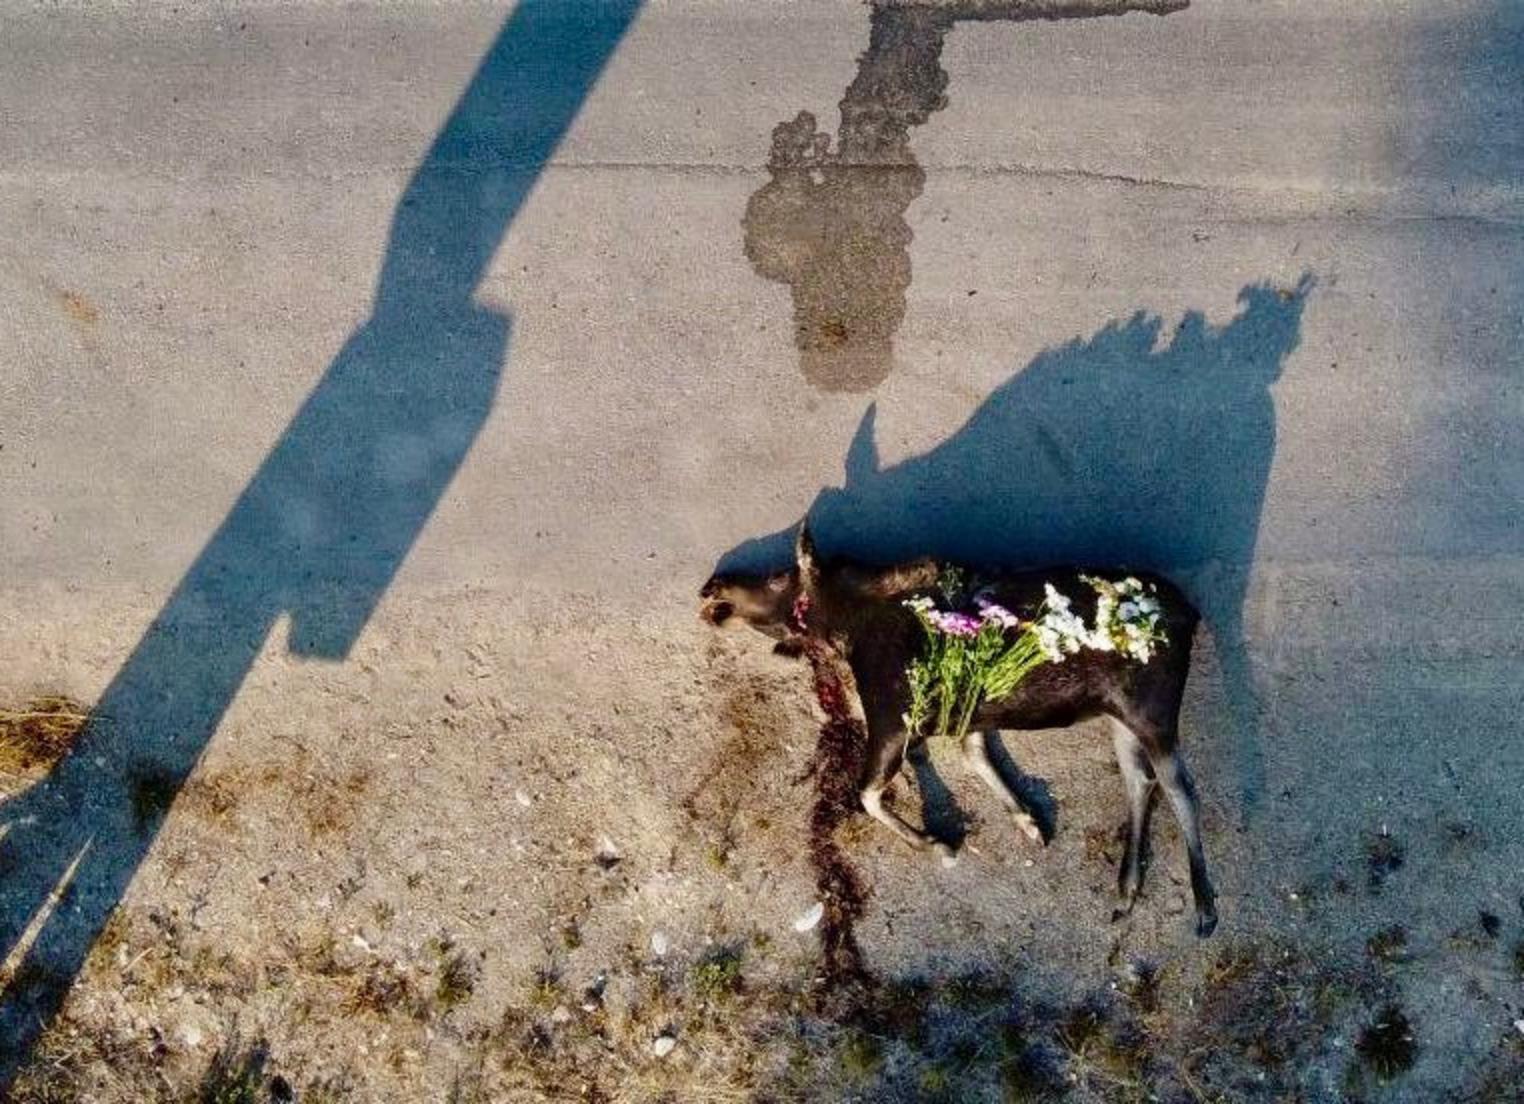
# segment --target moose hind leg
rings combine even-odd
[[[1160,784],[1170,801],[1180,825],[1188,850],[1191,880],[1196,912],[1196,934],[1201,937],[1209,936],[1217,925],[1215,894],[1208,875],[1202,844],[1198,799],[1193,781],[1177,750],[1153,756],[1153,768]]]
[[[1113,720],[1112,724],[1114,749],[1125,788],[1129,815],[1124,855],[1119,869],[1118,892],[1124,903],[1124,911],[1130,911],[1142,887],[1144,859],[1153,794],[1156,787],[1154,772],[1136,735],[1122,722]]]
[[[1033,842],[1042,843],[1042,833],[1036,821],[1023,806],[1017,796],[1000,775],[991,762],[988,753],[987,742],[994,734],[973,730],[965,734],[962,748],[966,761],[973,771],[1008,809],[1016,826]]]

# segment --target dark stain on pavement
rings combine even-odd
[[[806,111],[774,128],[769,164],[770,181],[750,199],[745,218],[746,255],[760,275],[790,285],[794,304],[794,335],[805,377],[821,390],[857,392],[877,386],[891,371],[893,335],[903,320],[911,274],[908,248],[912,235],[904,214],[923,190],[925,175],[910,150],[909,131],[946,105],[947,76],[938,62],[947,21],[938,12],[874,8],[871,19],[870,43],[840,105],[841,124],[834,153],[829,136],[818,131],[816,118]]]
[[[74,291],[62,290],[57,293],[60,304],[68,316],[75,321],[87,327],[99,321],[99,309],[83,295]]]
[[[807,110],[773,128],[768,182],[750,198],[743,222],[746,255],[760,276],[790,285],[794,310],[794,338],[804,376],[818,389],[830,392],[864,392],[882,383],[893,369],[893,336],[904,319],[911,272],[907,210],[924,189],[925,175],[910,147],[910,131],[947,105],[948,76],[939,63],[946,34],[960,21],[1007,21],[1093,17],[1139,11],[1163,15],[1186,7],[1188,0],[962,0],[941,4],[878,2],[871,7],[869,44],[839,106],[841,122],[834,145]]]

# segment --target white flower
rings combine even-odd
[[[1070,633],[1082,641],[1084,646],[1101,652],[1119,652],[1141,662],[1147,662],[1155,650],[1155,645],[1165,638],[1158,625],[1162,607],[1152,593],[1152,587],[1131,576],[1117,582],[1082,574],[1081,579],[1093,589],[1096,595],[1096,612],[1093,627],[1088,628],[1065,609],[1065,616],[1077,623],[1062,625],[1066,645]]]
[[[1055,630],[1043,623],[1040,623],[1033,628],[1040,648],[1049,662],[1057,663],[1063,661],[1064,653],[1059,643],[1059,635]]]
[[[985,601],[981,601],[981,617],[984,621],[997,623],[1002,629],[1011,629],[1019,627],[1020,623],[1019,619],[1006,608],[996,603]]]

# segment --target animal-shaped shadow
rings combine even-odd
[[[348,654],[477,436],[494,402],[507,348],[508,319],[472,299],[504,234],[639,8],[639,0],[584,5],[525,0],[507,20],[402,196],[395,213],[371,318],[348,340],[105,691],[72,751],[46,779],[0,806],[0,958],[17,964],[0,997],[0,1091],[56,1011],[97,935],[148,852],[168,804],[187,779],[281,614],[290,615],[289,649],[298,655],[337,660]]]
[[[1036,4],[1021,0],[954,0],[935,6],[878,1],[871,7],[869,44],[839,105],[841,121],[835,149],[807,110],[774,128],[768,165],[770,180],[750,198],[743,222],[746,255],[761,276],[790,286],[794,312],[794,337],[805,379],[824,391],[858,392],[873,388],[890,374],[893,364],[892,340],[906,314],[906,293],[911,281],[909,206],[922,193],[926,175],[911,152],[910,131],[947,105],[948,74],[939,65],[946,34],[958,23],[1095,17],[1133,12],[1164,14],[1185,8],[1187,0],[1077,0]]]
[[[966,564],[1016,568],[1066,563],[1156,570],[1174,578],[1197,604],[1211,629],[1223,673],[1243,805],[1252,808],[1262,786],[1257,740],[1258,698],[1244,638],[1243,607],[1277,437],[1271,388],[1298,342],[1302,313],[1314,280],[1308,274],[1292,289],[1253,284],[1240,290],[1238,314],[1222,326],[1210,326],[1199,312],[1187,314],[1167,341],[1161,343],[1162,319],[1142,313],[1045,352],[988,397],[962,428],[936,448],[887,468],[880,464],[874,438],[874,406],[867,410],[846,455],[844,486],[822,490],[806,513],[822,550],[884,565],[926,555]],[[763,573],[791,563],[792,528],[743,543],[723,556],[717,572]]]

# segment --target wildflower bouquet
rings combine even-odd
[[[926,635],[925,650],[906,668],[911,700],[905,721],[914,735],[934,716],[936,734],[963,739],[980,704],[1009,696],[1032,671],[1045,663],[1057,663],[1085,648],[1121,654],[1139,663],[1147,663],[1156,647],[1166,642],[1159,603],[1150,587],[1131,577],[1116,582],[1082,574],[1081,579],[1097,592],[1097,608],[1093,627],[1071,609],[1071,600],[1048,583],[1035,620],[1025,621],[982,594],[973,598],[978,614],[940,610],[930,597],[911,598],[904,603],[916,616]],[[961,604],[962,578],[955,572],[945,573],[938,586],[949,605]]]

